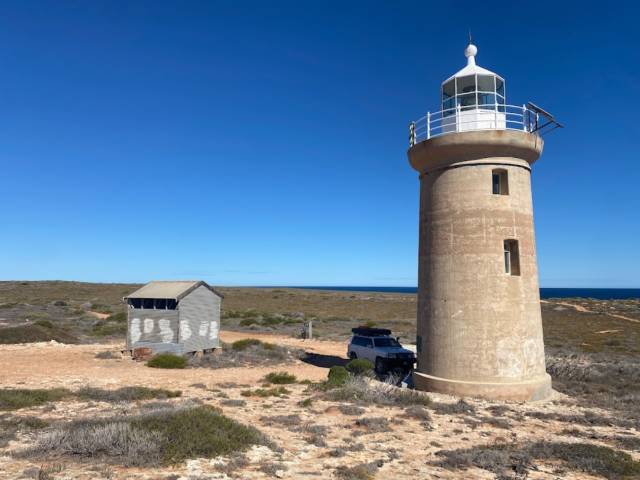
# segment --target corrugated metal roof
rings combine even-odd
[[[203,281],[152,281],[125,297],[123,298],[163,298],[180,300],[190,292],[201,285],[203,285],[212,291],[217,295],[222,297],[222,295]]]

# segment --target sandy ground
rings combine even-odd
[[[0,346],[0,386],[18,385],[31,388],[62,386],[71,387],[89,384],[93,386],[112,387],[127,385],[139,385],[177,389],[185,388],[194,383],[206,383],[211,385],[230,382],[255,384],[266,374],[283,368],[274,367],[168,370],[147,368],[143,363],[126,360],[112,362],[94,358],[97,352],[108,350],[118,351],[123,347],[119,344],[65,345],[53,342],[29,344]],[[227,332],[222,331],[220,340],[230,343],[240,339],[249,337],[300,348],[313,353],[343,357],[346,351],[346,343],[322,341],[304,340],[270,334]],[[316,381],[326,378],[328,370],[301,362],[297,362],[292,368],[286,367],[300,378]]]
[[[557,393],[549,403],[523,405],[469,400],[481,416],[491,416],[486,409],[497,404],[507,405],[513,413],[511,428],[506,429],[483,423],[480,427],[470,427],[462,415],[432,414],[433,420],[428,427],[404,415],[403,409],[396,407],[366,406],[365,416],[388,418],[392,426],[389,432],[368,433],[354,427],[354,417],[341,414],[336,403],[315,397],[312,407],[301,407],[298,402],[310,396],[304,385],[287,386],[293,393],[283,398],[244,398],[239,394],[243,389],[259,386],[266,373],[285,369],[300,379],[321,380],[326,378],[327,370],[297,360],[294,364],[256,368],[246,368],[166,370],[152,369],[128,359],[102,360],[94,358],[96,352],[119,349],[121,345],[67,345],[47,343],[0,346],[0,387],[64,387],[76,389],[86,385],[107,388],[137,385],[183,390],[183,398],[171,400],[177,402],[193,399],[221,407],[226,415],[259,428],[285,449],[278,461],[283,468],[278,474],[281,478],[302,479],[336,478],[336,468],[341,465],[351,466],[377,460],[381,466],[376,475],[376,479],[455,478],[494,478],[493,474],[475,467],[464,472],[448,470],[432,465],[438,450],[459,448],[501,441],[552,440],[577,441],[562,435],[561,430],[571,425],[545,420],[532,419],[517,421],[518,415],[528,411],[575,413],[579,409],[566,397]],[[149,470],[105,465],[89,460],[50,459],[46,462],[21,459],[11,456],[11,452],[29,445],[33,438],[27,437],[10,443],[8,450],[0,454],[0,479],[33,478],[36,470],[44,465],[63,465],[53,479],[98,479],[102,478],[188,480],[226,478],[218,467],[220,460],[193,459],[177,467]],[[18,414],[59,421],[125,412],[131,406],[92,402],[66,401],[47,406],[20,410]],[[229,342],[248,337],[285,344],[318,354],[344,357],[346,346],[343,342],[309,341],[269,334],[221,332],[222,341]],[[305,424],[328,426],[327,446],[321,447],[309,443],[304,433],[279,425],[265,423],[264,416],[286,415],[298,413]],[[239,478],[274,478],[260,471],[260,465],[276,460],[277,455],[265,447],[255,447],[246,454],[251,463],[241,471]],[[558,478],[553,465],[541,465],[538,471],[529,472],[529,479]],[[336,458],[329,455],[329,450],[361,442],[365,448]],[[229,407],[221,403],[226,398],[246,400],[246,407]],[[581,473],[565,473],[562,478],[569,479],[597,478]],[[430,394],[435,401],[454,403],[457,399],[449,396]],[[601,435],[617,433],[615,427],[597,427]],[[206,384],[206,390],[193,384]]]

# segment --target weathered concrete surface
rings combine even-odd
[[[415,145],[408,152],[410,162],[421,174],[418,315],[418,364],[415,379],[417,388],[451,394],[510,400],[539,400],[551,394],[550,377],[546,374],[545,367],[530,179],[530,166],[542,152],[542,141],[537,136],[518,131],[478,131],[444,135]],[[503,243],[507,239],[519,240],[520,275],[505,274]],[[508,173],[509,195],[492,194],[492,171],[499,168]]]

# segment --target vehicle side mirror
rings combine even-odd
[[[396,339],[397,342],[400,343],[400,336],[397,336]]]

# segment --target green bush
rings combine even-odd
[[[289,372],[271,372],[265,376],[265,381],[274,384],[291,384],[296,382],[296,376],[288,373]]]
[[[69,390],[62,388],[55,388],[51,389],[0,389],[0,410],[13,410],[41,405],[50,402],[58,401],[73,395]]]
[[[241,395],[247,397],[255,396],[260,397],[267,397],[274,396],[279,397],[283,395],[287,395],[291,392],[284,387],[280,386],[279,387],[275,387],[267,389],[259,388],[255,390],[249,390],[241,391]]]
[[[372,372],[374,366],[372,362],[366,359],[355,359],[346,364],[346,370],[355,375],[366,374]]]
[[[120,312],[111,315],[105,319],[109,322],[126,323],[127,321],[127,314],[124,312]]]
[[[251,338],[247,338],[247,339],[238,340],[232,344],[232,349],[234,350],[241,351],[246,349],[252,346],[257,346],[262,344],[261,340]]]
[[[258,322],[256,318],[244,318],[246,319],[242,319],[239,323],[240,326],[250,326],[256,324],[258,324]]]
[[[103,401],[108,402],[130,401],[156,399],[163,399],[180,397],[183,392],[163,389],[157,389],[140,386],[133,386],[131,387],[124,387],[114,390],[107,390],[98,388],[84,387],[77,392],[78,397],[85,400]]]
[[[187,361],[184,357],[168,353],[163,353],[155,356],[147,362],[147,366],[154,368],[173,369],[182,369],[186,367]]]
[[[39,320],[33,323],[44,328],[50,329],[54,328],[54,326],[52,322],[48,320]]]
[[[255,428],[243,425],[222,415],[218,409],[210,406],[203,406],[192,409],[185,409],[169,415],[156,415],[141,419],[132,423],[133,427],[139,427],[150,432],[158,432],[164,440],[161,444],[162,460],[164,464],[176,464],[190,458],[212,458],[246,450],[252,445],[268,443],[264,435]]]
[[[104,336],[121,335],[125,335],[127,331],[127,325],[122,323],[108,323],[103,321],[99,321],[92,329],[91,335],[102,337]]]
[[[339,366],[334,366],[330,368],[328,375],[328,379],[325,383],[327,387],[336,387],[344,385],[344,384],[349,376],[349,374],[345,367]]]
[[[243,425],[222,415],[218,409],[210,406],[201,406],[188,409],[164,410],[140,416],[131,416],[94,420],[80,420],[56,427],[40,437],[34,447],[24,452],[26,456],[42,457],[54,454],[93,458],[100,456],[107,456],[126,466],[145,466],[174,465],[192,458],[212,458],[246,450],[257,444],[266,445],[272,448],[278,448],[255,428]]]

